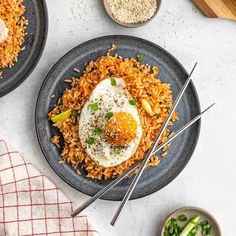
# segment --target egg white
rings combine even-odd
[[[99,165],[105,167],[109,167],[118,165],[130,158],[134,154],[138,147],[142,136],[142,128],[137,109],[135,105],[131,105],[129,101],[132,99],[131,95],[129,93],[125,87],[126,87],[124,80],[120,78],[115,78],[116,82],[116,86],[112,86],[110,78],[108,78],[101,81],[94,89],[91,95],[83,107],[80,115],[79,122],[79,135],[82,146],[85,150],[89,157],[95,161]],[[128,145],[124,147],[117,147],[108,142],[105,136],[105,133],[103,132],[99,135],[94,134],[94,128],[97,127],[104,129],[107,120],[105,117],[108,112],[126,112],[131,114],[137,122],[138,126],[134,140]],[[97,103],[99,108],[97,111],[93,111],[90,106],[92,103]],[[89,137],[94,137],[94,144],[89,144],[86,142]]]
[[[8,29],[3,21],[0,19],[0,43],[4,42],[8,36]]]

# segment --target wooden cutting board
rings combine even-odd
[[[236,0],[193,0],[193,1],[203,13],[205,16],[213,18],[223,18],[232,20],[236,20]]]

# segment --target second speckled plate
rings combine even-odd
[[[12,68],[6,68],[2,69],[3,73],[3,78],[0,79],[0,97],[7,94],[19,86],[30,74],[36,66],[43,52],[46,41],[47,36],[48,20],[47,9],[46,5],[45,0],[24,0],[25,12],[24,17],[28,20],[28,24],[26,28],[26,35],[22,46],[26,49],[19,53],[17,61]]]
[[[134,37],[117,35],[115,36],[107,36],[94,39],[80,45],[70,51],[57,62],[46,78],[39,93],[36,108],[36,118],[35,122],[38,140],[41,148],[47,160],[56,173],[65,181],[74,188],[88,195],[93,195],[103,188],[107,184],[112,180],[108,180],[94,181],[86,177],[86,173],[80,169],[82,175],[77,175],[71,165],[57,163],[61,159],[60,154],[61,150],[57,148],[51,143],[50,138],[55,134],[60,135],[59,131],[55,129],[47,119],[48,111],[54,107],[59,97],[61,97],[64,91],[69,85],[64,83],[64,79],[75,76],[74,67],[79,68],[82,72],[85,63],[96,59],[100,56],[105,55],[112,43],[116,44],[117,48],[116,52],[123,57],[136,57],[137,54],[143,54],[143,63],[159,66],[159,76],[163,82],[170,83],[174,98],[174,100],[180,91],[188,75],[182,65],[170,54],[162,48],[148,41]],[[131,199],[141,198],[159,190],[171,182],[184,168],[190,159],[194,151],[199,136],[200,126],[200,122],[198,122],[171,143],[167,157],[162,159],[160,163],[157,167],[150,167],[145,170],[132,195]],[[200,107],[198,97],[193,83],[191,83],[178,106],[177,110],[180,120],[173,125],[170,130],[177,130],[189,121],[200,112]],[[124,180],[103,196],[103,199],[112,200],[121,200],[125,194],[133,178]],[[51,95],[56,95],[52,99]]]

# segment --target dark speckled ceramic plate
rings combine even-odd
[[[10,68],[3,69],[3,77],[0,81],[0,97],[5,95],[13,90],[21,84],[30,74],[33,70],[37,64],[43,51],[46,40],[47,34],[47,27],[48,23],[47,14],[47,10],[46,5],[44,0],[24,0],[24,5],[26,9],[24,16],[29,21],[28,25],[26,29],[27,34],[25,37],[25,43],[21,46],[27,48],[18,55],[18,60],[15,64],[14,67]]]
[[[64,79],[77,75],[73,70],[74,66],[82,71],[85,63],[95,59],[100,56],[105,55],[107,50],[113,42],[119,47],[115,52],[124,57],[136,57],[137,54],[143,54],[143,63],[159,66],[159,76],[163,82],[170,83],[174,98],[176,98],[188,75],[184,68],[175,58],[162,48],[148,41],[138,38],[127,36],[104,36],[106,37],[97,38],[84,43],[73,49],[60,59],[52,69],[46,78],[43,84],[38,97],[36,108],[36,129],[39,143],[44,154],[50,165],[58,175],[70,185],[80,191],[89,195],[93,195],[111,181],[109,180],[94,181],[86,177],[86,173],[80,169],[82,175],[77,175],[69,164],[59,164],[61,150],[55,147],[50,141],[51,136],[56,134],[60,135],[59,131],[52,127],[52,123],[47,120],[47,112],[54,107],[59,97],[61,97],[64,91],[69,85],[64,83]],[[132,199],[143,197],[159,190],[171,182],[184,168],[190,159],[196,146],[200,129],[200,123],[197,123],[186,131],[172,143],[166,158],[161,159],[160,164],[156,167],[149,167],[143,174],[132,195]],[[177,130],[200,112],[200,107],[197,93],[192,82],[184,95],[177,109],[180,119],[170,130]],[[119,184],[107,193],[103,198],[109,200],[121,200],[130,185],[132,179],[125,179]],[[51,95],[56,95],[52,99]],[[62,137],[60,142],[63,144]]]

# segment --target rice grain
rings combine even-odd
[[[94,179],[105,179],[114,178],[122,174],[138,161],[144,159],[168,114],[166,107],[172,108],[172,93],[169,84],[162,83],[160,79],[155,78],[156,73],[152,72],[152,70],[148,70],[146,66],[142,65],[133,58],[122,59],[124,58],[110,55],[98,57],[96,61],[92,61],[87,64],[81,77],[79,78],[72,78],[71,88],[65,90],[56,107],[49,112],[48,119],[66,110],[71,109],[71,117],[62,123],[58,122],[54,124],[60,131],[64,139],[64,146],[60,155],[77,170],[78,164],[87,171],[87,177]],[[78,128],[79,112],[91,94],[96,85],[102,80],[111,77],[123,78],[126,83],[126,87],[136,102],[136,106],[138,110],[141,123],[142,123],[143,134],[138,148],[134,155],[124,162],[117,166],[105,168],[97,164],[87,155],[80,142],[78,136]],[[148,96],[144,99],[149,103],[158,107],[159,114],[151,116],[142,106],[143,95]],[[159,162],[158,156],[154,155],[150,160],[148,166],[156,166]],[[164,142],[169,137],[169,131],[167,128],[161,138],[160,143]],[[53,137],[52,141],[57,145],[59,144],[59,137]],[[179,118],[175,112],[172,118],[173,121]],[[73,111],[78,112],[78,117],[73,116]],[[162,96],[156,96],[156,91]],[[169,145],[164,148],[165,153]],[[149,86],[143,86],[144,83]]]

